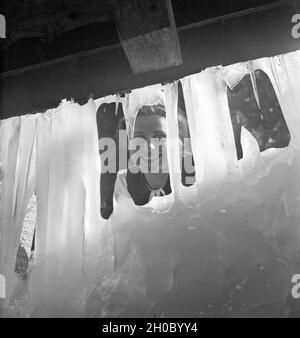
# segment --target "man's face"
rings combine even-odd
[[[159,115],[152,114],[154,115],[142,116],[144,115],[137,116],[135,124],[134,133],[134,137],[133,141],[137,144],[144,140],[145,145],[142,149],[141,154],[141,163],[143,167],[148,167],[148,172],[168,172],[167,167],[168,162],[167,158],[167,154],[166,141],[167,133],[166,118]]]

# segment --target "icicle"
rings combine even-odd
[[[261,112],[261,108],[258,91],[257,86],[255,71],[255,70],[253,66],[253,62],[251,61],[250,60],[247,64],[247,66],[249,70],[250,77],[253,89],[254,95],[260,111],[260,115],[262,120],[263,120],[263,116]]]
[[[134,117],[130,111],[130,100],[129,93],[125,93],[125,97],[123,101],[123,109],[125,117],[125,122],[128,135],[129,138],[133,138],[134,126]]]
[[[34,185],[34,169],[32,165],[32,153],[35,136],[36,120],[36,116],[25,116],[9,119],[1,123],[1,134],[3,135],[1,157],[1,164],[3,167],[3,177],[0,207],[0,273],[4,273],[7,281],[7,296],[9,297],[14,287],[14,267],[22,230],[23,221],[28,204],[29,199],[33,193]]]
[[[167,130],[168,138],[167,136],[168,158],[171,186],[176,198],[180,195],[181,180],[180,159],[179,146],[179,142],[178,119],[177,115],[178,107],[177,109],[178,101],[178,91],[177,82],[165,85],[165,104],[167,124]]]
[[[120,93],[116,94],[116,99],[115,112],[115,116],[117,116],[118,112],[118,108],[120,101],[120,94],[118,94]]]
[[[33,271],[33,285],[32,289],[35,301],[42,297],[58,307],[61,303],[66,302],[70,305],[80,301],[82,295],[80,291],[80,284],[82,273],[86,271],[87,263],[99,242],[98,232],[101,230],[97,219],[100,202],[98,197],[99,191],[99,158],[97,146],[97,129],[95,121],[96,106],[92,100],[83,106],[70,102],[63,101],[58,109],[52,110],[39,117],[39,127],[37,147],[37,166],[38,170],[37,185],[37,222],[36,237],[37,241],[36,250],[38,269]],[[52,312],[49,316],[56,315]],[[79,307],[74,310],[79,311]]]
[[[247,66],[243,63],[238,63],[238,64],[227,66],[222,68],[222,75],[224,80],[231,90],[238,84],[249,71],[248,72]]]
[[[221,81],[219,69],[207,69],[199,74],[195,74],[187,77],[182,80],[183,91],[190,131],[192,148],[195,162],[196,172],[196,182],[206,184],[219,181],[226,176],[228,167],[227,158],[231,158],[234,151],[234,147],[232,129],[230,134],[230,129],[229,125],[230,121],[229,110],[219,106],[227,103],[224,99],[224,92]],[[224,137],[224,130],[228,130],[228,135]],[[226,148],[223,146],[226,142]],[[233,147],[230,149],[230,143]]]
[[[20,130],[20,125],[21,121],[20,117],[15,117],[2,122],[1,125],[2,144],[1,159],[1,163],[3,170],[3,178],[1,190],[0,211],[0,274],[3,274],[6,280],[6,295],[8,296],[13,290],[15,280],[13,277],[13,272],[14,264],[12,254],[16,258],[17,247],[12,246],[9,240],[11,231],[13,232],[13,236],[16,236],[15,229],[12,219],[13,211],[15,206],[13,202],[14,198],[13,192],[16,185],[15,179],[19,176],[16,174],[17,168],[18,145]]]

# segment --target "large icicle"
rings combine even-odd
[[[6,276],[7,294],[8,299],[14,288],[14,282],[15,278],[14,271],[15,262],[21,234],[23,222],[29,200],[34,190],[34,166],[32,166],[32,153],[36,130],[36,116],[21,116],[2,121],[1,126],[2,141],[1,150],[1,164],[3,172],[3,179],[1,192],[0,209],[0,273]]]
[[[179,197],[182,185],[181,182],[180,156],[179,145],[178,115],[177,110],[178,112],[178,91],[177,82],[165,85],[164,94],[165,92],[165,103],[167,126],[167,142],[169,170],[170,176],[171,187],[176,199]]]
[[[49,316],[64,315],[59,313],[66,305],[71,313],[79,314],[80,307],[74,308],[76,302],[80,302],[83,295],[80,289],[84,265],[91,257],[86,257],[86,253],[92,254],[96,253],[90,248],[95,243],[99,243],[98,233],[100,229],[99,223],[99,184],[99,159],[97,147],[96,110],[95,104],[91,101],[82,107],[75,103],[63,101],[57,110],[51,110],[40,116],[37,147],[37,165],[38,169],[37,182],[37,208],[38,214],[37,225],[36,268],[33,273],[32,290],[34,294],[34,300],[47,299]]]
[[[261,109],[260,101],[259,96],[256,79],[255,70],[252,60],[247,63],[247,68],[248,66],[251,81],[254,95],[259,109]],[[262,115],[261,116],[263,119]]]
[[[184,96],[191,137],[192,148],[195,161],[196,173],[196,181],[199,183],[215,183],[226,176],[228,171],[233,169],[235,162],[235,148],[233,134],[227,102],[226,95],[226,88],[222,80],[222,74],[220,69],[215,68],[213,69],[208,69],[198,74],[186,77],[182,80]]]

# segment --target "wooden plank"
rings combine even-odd
[[[124,50],[132,70],[134,74],[152,71],[179,65],[182,64],[181,54],[178,40],[177,33],[173,28],[168,27],[160,30],[144,34],[128,40],[122,40],[121,44]]]
[[[175,25],[172,7],[170,0],[114,0],[115,16],[121,43],[124,50],[133,73],[141,73],[180,65],[182,61],[177,31]]]
[[[168,8],[166,0],[113,0],[115,19],[121,40],[127,40],[142,35],[165,28],[170,27],[171,23],[169,17]]]
[[[72,98],[81,103],[85,102],[91,93],[97,98],[125,90],[180,78],[190,74],[198,72],[207,67],[221,64],[225,65],[256,58],[281,54],[300,49],[300,39],[293,39],[291,32],[292,25],[291,18],[295,13],[294,7],[290,5],[282,5],[276,8],[266,9],[257,13],[254,20],[249,14],[240,19],[232,17],[225,20],[220,20],[203,25],[194,26],[187,29],[180,29],[178,33],[180,42],[183,61],[182,65],[135,75],[131,71],[125,54],[121,46],[116,46],[94,53],[90,51],[71,57],[52,62],[45,65],[35,66],[27,70],[13,73],[6,77],[0,78],[0,117],[5,118],[45,109],[56,107],[63,98]]]

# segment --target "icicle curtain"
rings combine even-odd
[[[212,315],[253,314],[261,310],[271,315],[276,307],[280,315],[292,310],[287,301],[290,290],[290,280],[299,265],[299,247],[300,191],[299,186],[300,106],[299,91],[300,69],[300,52],[223,67],[214,67],[181,79],[196,171],[196,183],[190,187],[184,187],[180,180],[179,148],[175,145],[179,141],[177,117],[178,82],[133,90],[123,98],[117,95],[89,102],[83,106],[64,100],[59,107],[42,114],[14,118],[0,122],[1,153],[0,248],[0,273],[7,277],[9,293],[13,291],[14,265],[26,207],[33,192],[37,194],[37,210],[35,260],[31,280],[31,298],[35,305],[47,299],[47,308],[36,310],[36,314],[53,315],[76,315],[84,313],[83,305],[107,315],[125,315],[139,302],[140,315]],[[128,193],[115,199],[113,214],[108,222],[100,218],[100,165],[96,119],[96,106],[107,101],[122,104],[129,136],[132,136],[136,115],[142,105],[164,103],[166,111],[168,160],[172,194],[154,198],[144,206],[136,206]],[[244,157],[238,161],[227,98],[227,86],[233,88],[246,74],[250,75],[254,96],[259,108],[261,101],[255,77],[256,69],[261,69],[268,75],[276,94],[291,135],[289,147],[260,152],[256,139],[244,127],[241,137]],[[91,262],[106,262],[108,269],[97,265],[98,276],[91,277]],[[92,283],[95,287],[90,294],[100,301],[95,308],[92,297],[85,304],[86,292]],[[121,305],[118,309],[110,308],[111,301]],[[112,268],[116,261],[120,263],[116,272]],[[117,298],[108,300],[113,292]]]
[[[12,118],[1,122],[1,164],[3,179],[1,187],[1,253],[0,272],[6,277],[8,288],[7,292],[8,298],[14,285],[10,280],[14,275],[14,266],[22,229],[24,214],[31,196],[35,191],[37,196],[37,212],[35,244],[35,262],[36,268],[33,272],[32,279],[33,284],[32,291],[33,299],[44,299],[64,286],[69,291],[73,283],[79,280],[85,267],[85,263],[93,253],[93,244],[97,239],[100,200],[99,185],[100,165],[98,153],[98,141],[95,115],[97,110],[95,104],[92,100],[84,106],[69,102],[63,101],[59,107],[42,114]]]

